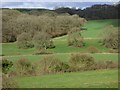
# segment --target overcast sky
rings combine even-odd
[[[1,2],[118,2],[120,0],[1,0]]]
[[[12,2],[7,2],[7,0],[6,0],[2,1],[1,9],[2,8],[39,8],[52,9],[60,7],[70,7],[70,8],[74,7],[83,9],[87,7],[90,7],[91,5],[98,4],[113,4],[117,3],[117,0],[112,0],[114,1],[110,0],[110,2],[107,2],[108,0],[105,2],[99,2],[101,1],[97,2],[81,2],[83,1],[77,2],[79,1],[73,2],[64,2],[66,1],[62,2],[35,2],[34,0],[34,2],[30,0],[25,0],[27,1],[22,2],[22,0],[21,1],[20,3],[19,0],[16,1],[18,2],[14,2],[10,1]]]

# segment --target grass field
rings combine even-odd
[[[85,46],[81,48],[73,47],[68,46],[67,43],[67,35],[64,36],[60,37],[58,37],[53,39],[54,41],[54,43],[56,47],[52,49],[48,49],[48,51],[52,52],[55,56],[64,61],[68,61],[71,53],[78,52],[84,53],[88,53],[88,48],[91,46],[95,46],[99,51],[99,52],[103,53],[101,52],[109,52],[110,49],[103,46],[99,43],[98,44],[99,39],[86,39],[84,40],[85,44]],[[6,43],[2,44],[3,48],[2,49],[4,57],[9,58],[11,60],[15,61],[19,59],[20,58],[27,58],[31,61],[36,61],[41,60],[41,58],[45,55],[32,55],[34,54],[36,50],[35,48],[25,49],[21,49],[17,48],[16,43]],[[111,24],[115,26],[116,25],[118,21],[116,20],[92,20],[94,21],[89,21],[85,24],[85,27],[89,28],[88,29],[88,30],[82,32],[82,33],[85,39],[86,38],[97,38],[97,37],[102,30],[106,25],[111,25]],[[118,54],[92,54],[93,57],[97,60],[107,60],[118,61]],[[5,57],[7,56],[12,56],[10,57]]]
[[[41,76],[23,77],[16,77],[15,80],[17,80],[18,84],[19,84],[20,88],[27,88],[25,87],[34,88],[86,88],[94,88],[92,87],[99,88],[109,88],[109,87],[113,88],[117,88],[118,86],[118,70],[116,69],[112,69],[114,70],[108,70],[90,71],[82,72],[66,73],[62,74],[46,75]],[[54,38],[53,40],[56,47],[52,49],[48,49],[48,51],[53,53],[53,55],[60,59],[62,61],[67,62],[70,58],[71,53],[75,53],[77,52],[84,53],[88,53],[88,48],[91,46],[92,46],[96,47],[99,51],[101,53],[95,53],[93,54],[89,53],[92,56],[98,61],[105,61],[110,60],[114,62],[118,62],[118,54],[114,53],[109,53],[110,49],[103,46],[99,43],[97,42],[99,41],[98,37],[104,27],[111,24],[117,27],[118,20],[93,20],[87,22],[84,27],[85,27],[88,29],[82,32],[82,36],[84,37],[85,46],[81,48],[67,46],[67,35],[60,37]],[[25,49],[18,49],[16,45],[16,43],[3,43],[2,46],[2,53],[3,57],[15,62],[21,58],[26,58],[32,62],[37,62],[41,60],[45,55],[33,55],[36,51],[36,49],[35,48]],[[88,39],[89,38],[91,39]]]
[[[118,54],[89,54],[95,58],[95,60],[100,61],[105,61],[110,60],[114,62],[118,62]],[[32,62],[37,62],[41,60],[42,58],[46,56],[47,55],[29,55],[25,56],[18,56],[4,57],[14,62],[20,59],[21,58],[25,58]],[[66,53],[59,53],[57,54],[52,54],[61,60],[62,61],[66,62],[70,59],[70,55],[72,54],[68,53],[64,54]]]
[[[91,46],[95,46],[99,51],[100,52],[108,52],[109,50],[110,49],[106,48],[105,47],[100,45],[100,43],[98,43],[98,40],[85,40],[85,46],[81,48],[73,47],[68,46],[67,44],[67,40],[61,41],[57,40],[55,41],[54,42],[54,43],[56,47],[56,48],[51,49],[47,50],[54,53],[65,53],[80,52],[85,52],[83,53],[87,52],[86,53],[88,52],[88,48]],[[11,43],[7,44],[3,44],[3,55],[7,56],[16,55],[23,55],[30,54],[34,54],[36,50],[35,48],[25,49],[21,49],[17,48],[16,43]]]
[[[106,48],[99,43],[97,42],[100,40],[96,39],[87,40],[83,41],[85,42],[85,46],[83,48],[69,47],[68,48],[67,41],[67,35],[56,39],[54,39],[54,43],[56,47],[57,48],[51,49],[48,50],[54,53],[62,53],[77,52],[88,52],[88,47],[93,46],[94,46],[101,52],[107,52],[111,49]],[[83,37],[86,38],[97,38],[97,35],[98,37],[101,31],[102,33],[102,29],[107,25],[117,25],[115,24],[119,22],[116,20],[94,20],[92,21],[88,21],[88,23],[86,23],[85,27],[89,28],[88,29],[88,30],[82,32]],[[2,47],[3,55],[7,56],[8,54],[8,56],[15,55],[20,55],[35,54],[33,53],[37,50],[35,48],[25,49],[18,49],[16,45],[16,43],[6,43],[2,44],[3,48]]]
[[[87,38],[98,38],[98,37],[102,31],[103,28],[109,25],[114,25],[112,26],[118,27],[118,23],[120,22],[119,20],[92,20],[94,21],[89,21],[89,22],[85,24],[85,26],[88,30],[85,31],[87,32],[83,32],[82,35]]]
[[[82,32],[82,36],[84,36],[86,38],[98,38],[100,34],[102,32],[102,28],[103,30],[106,26],[113,25],[115,27],[119,27],[118,23],[120,23],[120,22],[117,18],[116,20],[114,19],[109,20],[111,19],[108,20],[109,19],[104,20],[95,20],[89,21],[83,26],[87,28],[88,29]],[[58,39],[55,40],[61,40],[66,39],[67,36],[62,36],[64,37],[61,37]]]
[[[91,71],[83,72],[67,73],[63,74],[49,75],[40,76],[30,77],[20,77],[16,79],[19,84],[21,88],[86,88],[84,87],[91,88],[117,88],[118,86],[118,77],[117,75],[118,71],[116,70],[100,70],[98,71]]]

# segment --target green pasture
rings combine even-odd
[[[110,20],[95,20],[89,21],[84,25],[87,29],[87,30],[82,32],[82,36],[88,38],[99,38],[101,33],[102,33],[102,30],[107,26],[112,25],[116,27],[118,27],[118,23],[120,22],[117,18],[116,20],[114,19],[115,20],[112,19]]]
[[[118,86],[118,70],[115,69],[111,70],[107,69],[109,70],[105,70],[91,71],[82,72],[66,73],[62,74],[46,75],[40,76],[24,77],[16,77],[15,80],[19,83],[17,84],[21,87],[19,88],[117,88]]]
[[[104,70],[89,71],[81,72],[64,73],[45,75],[39,76],[19,77],[15,77],[14,80],[16,80],[20,88],[117,88],[118,86],[118,71],[117,69],[113,69],[111,70],[108,69]],[[81,53],[85,53],[89,54],[94,57],[95,60],[98,61],[106,61],[110,60],[114,62],[118,62],[118,54],[113,53],[109,53],[110,49],[103,46],[99,43],[99,40],[100,34],[105,26],[112,25],[118,27],[117,24],[118,24],[118,20],[117,19],[115,20],[95,20],[89,21],[83,26],[87,28],[88,29],[81,32],[84,39],[85,46],[81,47],[82,48],[72,47],[67,45],[67,35],[55,38],[53,40],[56,47],[52,49],[47,49],[48,51],[54,53],[51,55],[53,55],[59,59],[64,62],[68,62],[70,59],[70,55],[73,53],[77,53],[77,52]],[[25,49],[19,49],[16,44],[17,43],[2,43],[2,48],[1,47],[0,50],[2,49],[2,53],[3,58],[7,58],[9,60],[13,61],[14,63],[18,60],[22,58],[25,58],[32,62],[38,62],[48,55],[47,54],[41,55],[32,55],[37,51],[35,48]],[[95,53],[93,54],[89,53],[88,48],[92,46],[95,47],[99,50],[99,53]]]
[[[103,29],[107,26],[112,25],[115,27],[119,27],[118,23],[120,23],[119,19],[108,19],[110,20],[107,19],[105,20],[95,20],[87,21],[87,22],[83,27],[87,28],[87,30],[83,30],[81,33],[84,38],[99,38],[101,33],[102,33]],[[54,39],[57,40],[63,40],[67,38],[67,35]]]
[[[32,62],[37,62],[41,60],[48,55],[26,55],[24,56],[17,56],[7,57],[3,57],[6,58],[14,62],[15,62],[20,59],[23,58],[27,59]],[[106,61],[110,60],[114,62],[118,62],[118,54],[89,54],[89,55],[93,56],[96,61]],[[53,55],[62,61],[66,62],[69,61],[71,54],[72,53],[59,53],[57,54],[53,54]]]
[[[99,51],[100,52],[108,52],[109,50],[109,49],[103,46],[99,43],[99,40],[95,39],[97,40],[91,39],[93,40],[84,40],[85,46],[81,47],[74,47],[68,46],[67,41],[68,40],[57,40],[54,42],[56,47],[57,48],[49,49],[49,50],[56,53],[63,53],[76,52],[85,52],[83,53],[87,52],[85,53],[89,52],[88,49],[88,48],[92,46],[97,48]]]
[[[97,39],[100,33],[105,26],[110,25],[114,25],[114,26],[116,25],[117,26],[118,21],[117,19],[115,20],[96,20],[88,21],[84,26],[88,29],[84,31],[83,30],[82,34],[85,40],[84,39],[85,46],[80,48],[74,47],[72,47],[68,46],[67,41],[67,34],[66,36],[58,37],[53,39],[54,41],[54,43],[56,47],[52,49],[49,49],[47,50],[53,53],[65,53],[80,52],[84,52],[84,53],[88,52],[88,48],[91,46],[92,46],[96,47],[99,51],[100,52],[109,52],[110,49],[107,48],[103,46],[99,43],[99,39]],[[35,48],[25,49],[19,49],[16,44],[17,43],[5,43],[3,44],[2,45],[2,50],[3,56],[6,55],[4,56],[20,55],[25,55],[34,54],[37,50]],[[95,38],[93,39],[85,39],[87,38]]]
[[[54,43],[56,47],[52,49],[48,49],[48,51],[54,53],[54,54],[57,53],[67,53],[78,52],[82,52],[87,53],[88,51],[89,53],[88,48],[92,46],[97,48],[99,51],[100,52],[109,52],[110,49],[107,48],[103,46],[98,42],[100,40],[95,40],[91,39],[93,40],[86,40],[84,41],[85,45],[85,46],[78,48],[79,47],[74,47],[68,46],[67,41],[68,40],[59,40],[61,41],[58,40],[54,41]],[[23,49],[19,49],[16,45],[16,43],[5,43],[7,44],[2,44],[3,48],[2,49],[3,52],[2,52],[4,56],[21,55],[25,55],[34,54],[37,50],[35,48]]]

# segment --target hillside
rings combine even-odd
[[[84,40],[85,46],[81,47],[75,47],[69,46],[67,45],[67,41],[68,35],[65,35],[60,37],[52,38],[56,47],[51,49],[47,49],[47,51],[53,53],[51,54],[42,54],[36,55],[33,53],[37,50],[34,48],[24,49],[20,49],[16,46],[16,42],[12,43],[2,43],[2,47],[3,55],[2,53],[3,58],[5,58],[11,61],[12,61],[15,65],[18,60],[23,59],[23,60],[26,59],[32,63],[37,65],[37,63],[41,61],[45,57],[50,55],[54,55],[56,57],[61,61],[65,62],[69,62],[70,58],[72,53],[78,53],[76,52],[88,54],[92,56],[95,60],[96,61],[100,62],[104,62],[109,60],[116,63],[118,62],[118,53],[112,53],[110,52],[111,50],[115,52],[115,50],[108,48],[107,48],[99,43],[100,37],[100,33],[103,32],[104,27],[110,25],[114,25],[115,27],[119,27],[116,25],[118,22],[118,20],[113,20],[115,19],[107,20],[109,19],[106,20],[92,20],[87,22],[87,23],[83,26],[87,28],[87,30],[83,30],[81,33],[84,38]],[[117,88],[118,86],[118,70],[116,69],[99,69],[101,70],[87,71],[81,72],[77,71],[79,72],[62,73],[60,72],[56,74],[52,74],[36,76],[19,76],[15,76],[14,79],[18,84],[20,87],[21,88],[64,88],[88,88]],[[99,52],[97,53],[90,53],[88,48],[90,47],[93,46],[97,48]],[[14,69],[16,68],[12,68],[12,71],[16,70]],[[19,68],[15,69],[19,71]]]

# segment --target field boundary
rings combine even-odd
[[[51,55],[64,54],[73,54],[71,53],[54,53],[56,54],[52,53],[54,54],[47,54],[35,55],[31,54],[23,55],[16,55],[6,56],[2,56],[3,58],[8,57],[12,57],[25,56],[40,56]],[[120,54],[118,53],[93,53],[96,54],[113,54],[111,55],[116,54]],[[92,54],[90,53],[80,53],[82,54]],[[75,53],[79,53],[80,52],[73,52]]]

